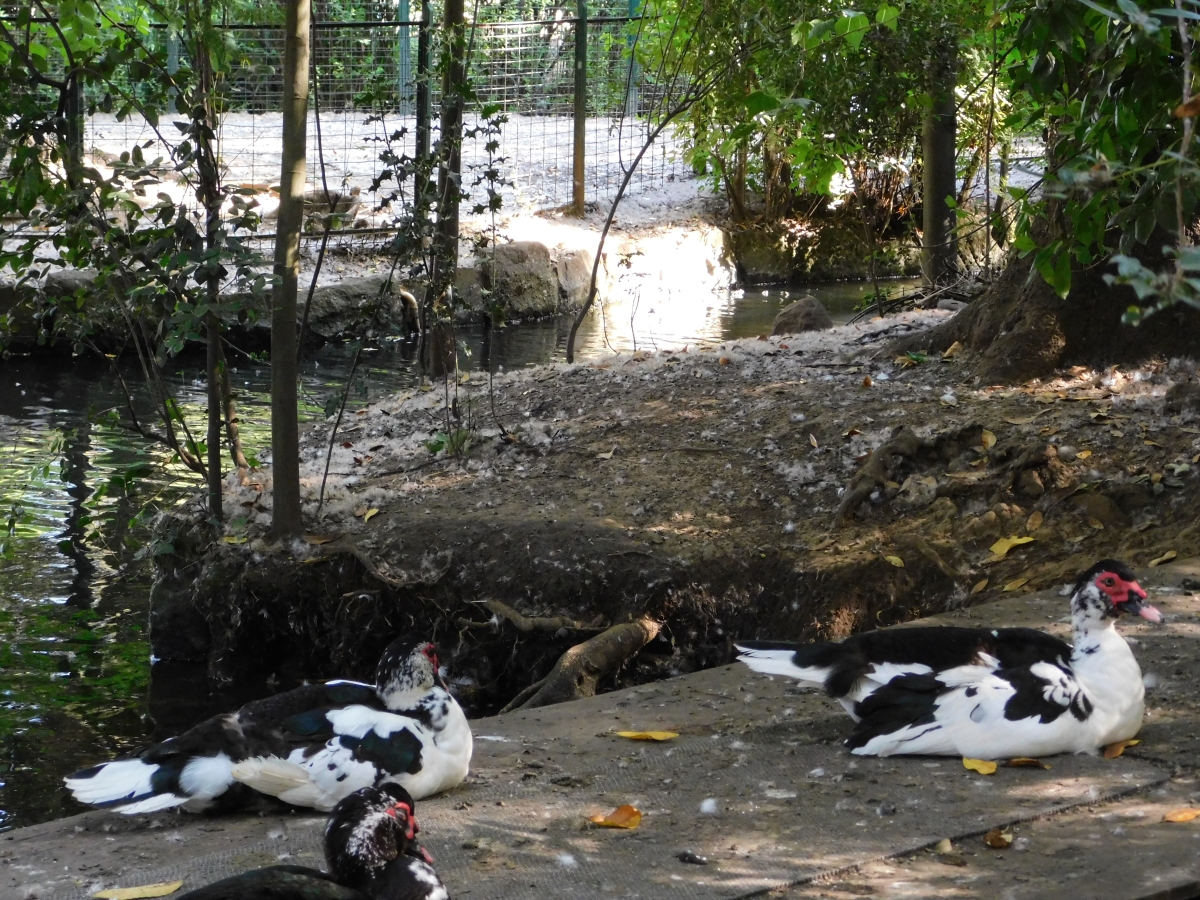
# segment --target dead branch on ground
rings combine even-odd
[[[478,602],[484,607],[500,618],[509,622],[520,631],[526,633],[537,631],[557,632],[563,630],[582,632],[600,632],[604,630],[602,625],[603,617],[598,617],[590,625],[579,622],[565,616],[527,616],[499,600],[489,599]]]

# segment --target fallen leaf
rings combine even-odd
[[[1078,459],[1088,459],[1092,454],[1092,450],[1086,450],[1079,451],[1076,455]]]
[[[997,541],[989,548],[991,553],[996,557],[993,561],[1003,560],[1013,547],[1033,542],[1034,538],[1027,536],[1011,536],[1013,537],[1003,538]]]
[[[590,817],[589,821],[599,826],[629,829],[634,829],[638,827],[642,818],[642,813],[636,807],[626,804],[606,815],[598,814]]]
[[[311,545],[322,545],[333,541],[337,539],[338,536],[330,535],[304,534],[302,539],[307,543]]]
[[[997,769],[997,763],[993,761],[978,759],[964,757],[962,761],[964,768],[974,771],[984,775],[992,775]]]
[[[817,544],[809,549],[812,551],[819,551],[827,549],[834,545],[834,539],[830,538],[825,538]]]
[[[1019,425],[1026,425],[1031,424],[1040,416],[1050,411],[1051,410],[1042,410],[1032,416],[1022,417],[1007,417],[1003,420],[1008,424]]]
[[[1105,746],[1103,752],[1104,759],[1113,759],[1122,756],[1124,752],[1128,747],[1137,745],[1142,742],[1137,739],[1132,739],[1128,740],[1120,741]]]
[[[242,544],[247,542],[249,538],[242,536],[226,535],[222,539],[225,543],[232,544]]]
[[[873,386],[873,379],[868,375],[866,375],[861,383],[862,387],[869,388]]]
[[[1143,441],[1144,445],[1157,447],[1161,447],[1162,445],[1152,440],[1147,439]]]
[[[374,516],[379,513],[379,508],[372,508],[367,510],[363,516],[364,523],[370,520]]]
[[[611,450],[606,452],[596,454],[596,459],[603,460],[610,460],[613,458],[615,450]]]
[[[983,591],[988,586],[989,582],[989,578],[984,578],[978,582],[971,588],[970,595],[973,596]]]
[[[667,731],[623,731],[615,733],[619,736],[633,740],[658,741],[667,741],[678,737],[678,733]]]
[[[810,444],[815,448],[819,447],[818,441],[812,433],[810,433],[809,438]]]
[[[1002,589],[1003,592],[1009,592],[1016,591],[1027,583],[1029,579],[1027,578],[1018,578],[1004,585]]]
[[[965,349],[962,343],[956,340],[942,355],[942,359],[947,360],[955,358]]]
[[[1087,521],[1089,526],[1096,530],[1103,530],[1105,526],[1099,519],[1092,517],[1088,517]]]
[[[1035,510],[1028,518],[1026,524],[1027,531],[1032,532],[1040,528],[1044,520],[1043,512]]]
[[[863,434],[858,428],[852,428],[843,433],[842,437],[847,440],[855,436]]]
[[[1194,808],[1180,808],[1166,813],[1163,818],[1163,822],[1178,823],[1185,823],[1200,817],[1200,809]]]
[[[126,888],[117,888],[100,891],[91,896],[104,900],[142,900],[142,898],[153,898],[166,896],[179,890],[183,884],[182,880],[177,881],[156,883]]]
[[[1021,757],[1008,760],[1005,764],[1006,767],[1022,767],[1039,768],[1045,770],[1049,770],[1052,766],[1039,759],[1027,757]]]
[[[959,867],[966,867],[967,861],[963,854],[951,852],[952,853],[940,853],[936,856],[938,861],[944,864]]]
[[[1014,839],[1011,831],[1004,830],[997,828],[989,831],[985,834],[984,839],[985,844],[990,848],[995,849],[1006,849],[1012,845]]]
[[[989,430],[982,430],[981,442],[984,449],[989,450],[995,446],[997,439],[995,434]]]
[[[718,364],[723,366],[731,364],[731,358],[723,356],[718,359]]]
[[[353,443],[349,441],[344,441],[341,445],[343,448],[348,449],[353,447]]]
[[[1153,484],[1157,484],[1163,481],[1163,474],[1156,472],[1151,475],[1150,479]]]
[[[1160,556],[1150,561],[1149,566],[1152,567],[1156,567],[1164,563],[1174,560],[1177,556],[1177,552],[1174,550],[1169,550]]]
[[[934,847],[934,851],[937,853],[949,853],[953,852],[953,846],[951,840],[948,838],[944,838],[937,843]]]

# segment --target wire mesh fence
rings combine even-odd
[[[369,188],[383,166],[378,158],[386,140],[398,133],[403,137],[393,151],[416,155],[418,81],[430,78],[421,69],[417,46],[420,30],[427,27],[436,45],[439,33],[437,22],[403,21],[320,22],[314,25],[312,39],[312,80],[308,130],[308,180],[314,186],[356,196],[359,228],[381,227],[387,222]],[[525,21],[478,21],[470,31],[469,79],[478,101],[466,110],[465,125],[469,135],[484,105],[493,105],[506,116],[493,157],[499,159],[505,208],[546,208],[571,201],[577,20],[557,8],[554,17]],[[628,0],[619,0],[618,6],[593,8],[586,27],[587,107],[584,174],[587,201],[609,200],[652,126],[650,102],[656,89],[634,59],[635,16],[629,16]],[[235,62],[224,86],[225,107],[218,132],[226,183],[267,188],[279,179],[281,157],[283,29],[276,25],[225,25]],[[155,139],[152,130],[137,117],[118,122],[113,115],[93,114],[87,122],[86,145],[118,154],[136,142]],[[682,176],[686,170],[675,134],[666,131],[640,165],[631,185],[636,192]],[[483,138],[464,138],[463,172],[489,161]],[[162,29],[154,38],[167,44],[168,57],[185,68],[189,61]],[[440,85],[430,83],[435,112]],[[437,139],[437,115],[432,122],[433,140]]]

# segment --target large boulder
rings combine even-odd
[[[496,246],[494,250],[494,261],[482,267],[484,286],[501,305],[507,316],[518,319],[550,316],[560,312],[559,277],[546,245],[533,241],[520,241]]]
[[[357,337],[372,337],[386,335],[408,335],[416,327],[416,304],[412,294],[387,275],[373,275],[363,277],[347,278],[317,288],[313,293],[311,310],[308,321],[309,330],[319,338],[330,339],[347,334]],[[302,306],[298,315],[303,316]]]
[[[772,335],[778,335],[820,330],[831,328],[834,324],[832,319],[820,301],[810,295],[806,295],[782,310],[773,322]]]
[[[581,249],[560,252],[556,264],[560,301],[562,311],[576,311],[585,303],[589,291],[594,260],[593,256],[588,250]]]

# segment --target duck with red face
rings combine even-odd
[[[1124,613],[1161,625],[1164,616],[1146,601],[1147,595],[1126,563],[1106,558],[1082,573],[1071,590],[1072,642],[1029,628],[978,629],[953,627],[918,627],[867,632],[838,643],[826,642],[800,646],[775,642],[739,642],[740,660],[761,673],[789,677],[823,689],[847,710],[858,724],[846,742],[853,753],[867,755],[918,754],[958,755],[987,759],[1097,751],[1099,747],[1135,736],[1145,714],[1142,674],[1129,646],[1113,626]]]

